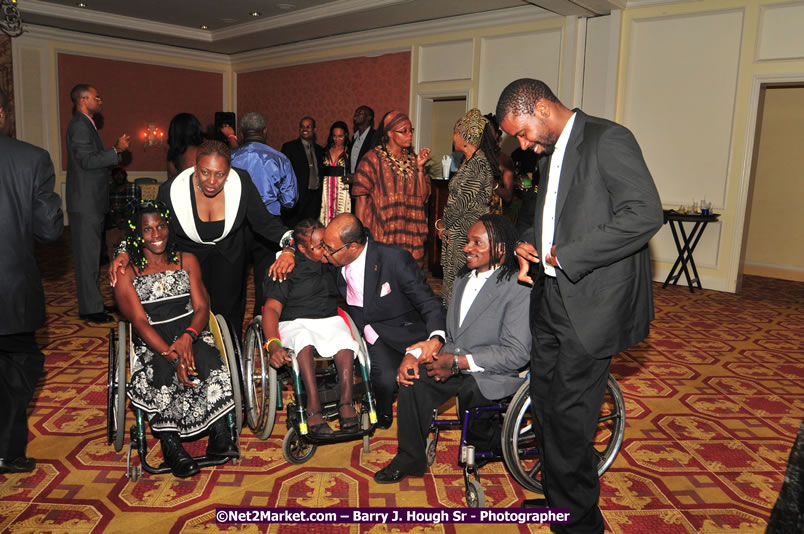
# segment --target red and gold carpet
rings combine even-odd
[[[804,413],[804,284],[749,277],[740,295],[703,290],[691,295],[685,287],[655,288],[657,317],[648,340],[615,358],[612,369],[626,397],[628,420],[624,445],[612,468],[603,476],[601,503],[608,531],[622,533],[762,533],[782,481],[789,451]],[[124,477],[125,456],[106,444],[107,327],[93,326],[78,320],[68,234],[56,245],[39,249],[48,303],[48,327],[40,332],[47,357],[46,371],[32,409],[29,454],[39,459],[37,470],[29,475],[0,475],[0,531],[17,533],[182,532],[483,532],[490,525],[410,524],[340,524],[318,525],[216,524],[215,507],[410,507],[463,508],[463,478],[455,463],[457,437],[453,431],[442,434],[436,463],[424,478],[407,478],[398,486],[377,486],[371,475],[394,455],[396,428],[376,433],[369,453],[362,452],[360,442],[320,447],[311,461],[299,466],[287,464],[280,453],[285,421],[280,418],[271,438],[262,442],[244,428],[241,463],[208,469],[188,480],[148,475],[134,484]],[[488,507],[511,508],[530,495],[519,487],[500,464],[487,464],[481,471]],[[507,525],[491,527],[500,532],[548,532],[544,525]],[[103,275],[107,304],[113,301]],[[200,455],[203,443],[190,450]],[[151,454],[159,464],[158,446]]]

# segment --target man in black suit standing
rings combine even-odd
[[[617,124],[566,108],[542,81],[522,78],[509,84],[502,92],[496,110],[502,129],[519,140],[520,146],[548,156],[541,161],[541,180],[533,227],[525,232],[516,251],[520,264],[520,280],[534,283],[528,272],[531,263],[539,262],[539,274],[531,294],[531,393],[536,435],[541,444],[543,484],[547,505],[572,510],[569,525],[552,525],[557,532],[602,533],[605,525],[598,504],[600,490],[597,468],[598,459],[590,445],[598,420],[612,356],[640,342],[649,334],[649,323],[654,317],[648,241],[662,225],[662,205],[639,146],[630,131]]]
[[[66,134],[68,164],[66,182],[66,197],[72,241],[80,319],[96,323],[112,322],[114,318],[106,312],[99,286],[99,259],[101,255],[101,244],[105,215],[109,209],[108,167],[119,164],[120,153],[128,149],[130,137],[125,134],[121,135],[112,148],[106,149],[97,130],[93,116],[102,112],[102,99],[95,88],[86,84],[79,84],[72,89],[70,96],[74,106],[74,116],[68,126]]]
[[[351,145],[349,174],[354,175],[360,160],[367,152],[373,148],[372,143],[375,131],[374,128],[374,113],[373,109],[365,105],[361,105],[355,111],[353,119],[354,133],[353,139]]]
[[[60,197],[54,192],[55,176],[50,156],[45,150],[8,137],[8,104],[6,94],[0,89],[0,225],[5,233],[0,242],[0,334],[0,438],[0,473],[17,473],[34,471],[36,460],[26,456],[28,433],[27,409],[42,371],[45,357],[38,347],[34,333],[45,322],[45,306],[43,288],[34,255],[34,240],[53,241],[61,235],[63,228],[63,217]]]
[[[361,222],[351,214],[340,214],[326,228],[323,247],[326,261],[338,268],[336,284],[347,303],[347,310],[368,343],[371,366],[371,379],[377,401],[378,427],[390,428],[393,418],[392,406],[397,386],[396,378],[398,367],[406,353],[420,349],[422,354],[430,359],[439,352],[444,343],[445,313],[440,300],[427,284],[425,275],[408,252],[396,246],[379,243],[369,238]]]
[[[297,181],[298,199],[295,206],[289,210],[283,209],[283,219],[287,227],[293,228],[298,221],[307,218],[318,219],[320,215],[322,194],[321,187],[321,182],[323,178],[323,148],[315,142],[315,120],[310,117],[303,117],[299,124],[299,138],[284,143],[280,151],[290,159]]]

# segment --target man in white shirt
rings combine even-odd
[[[427,468],[425,447],[433,410],[457,394],[463,410],[491,404],[516,392],[524,380],[518,373],[529,362],[531,338],[528,329],[529,288],[517,282],[518,264],[513,254],[516,240],[516,230],[508,219],[495,214],[483,215],[468,231],[468,243],[464,249],[467,260],[465,272],[456,280],[447,316],[446,342],[438,356],[407,354],[399,368],[396,380],[401,384],[398,403],[398,451],[393,460],[374,475],[375,482],[385,484],[396,483],[408,476],[422,476]],[[468,429],[469,441],[481,450],[496,450],[499,446],[500,427],[480,418]]]
[[[349,173],[354,175],[360,160],[372,147],[372,141],[375,133],[374,124],[374,113],[373,109],[365,105],[361,105],[355,111],[353,119],[354,135],[351,145],[350,154],[350,166]]]
[[[660,199],[639,147],[630,131],[618,124],[566,108],[542,81],[522,78],[509,84],[500,95],[496,113],[503,131],[519,140],[521,148],[548,155],[540,161],[541,182],[531,229],[525,231],[516,252],[520,263],[520,280],[533,284],[531,325],[532,343],[530,392],[536,438],[540,444],[543,486],[547,503],[526,503],[570,509],[570,524],[553,524],[556,532],[603,533],[604,523],[598,504],[600,489],[597,468],[599,458],[589,442],[596,429],[605,391],[612,356],[635,345],[647,337],[653,313],[651,270],[648,242],[664,222]],[[528,273],[532,263],[538,263],[541,276],[534,280]]]

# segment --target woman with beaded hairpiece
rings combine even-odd
[[[417,155],[412,148],[412,142],[414,130],[407,115],[399,111],[389,111],[383,118],[375,134],[375,148],[365,154],[357,167],[352,188],[352,195],[355,199],[355,214],[370,232],[373,239],[379,242],[397,245],[409,251],[421,268],[424,264],[424,246],[427,235],[427,220],[426,205],[430,192],[429,178],[424,166],[430,156],[430,148],[423,148]]]
[[[490,212],[490,202],[494,185],[494,171],[498,166],[496,155],[496,141],[489,122],[478,109],[471,109],[455,125],[453,139],[455,149],[464,153],[465,157],[458,171],[450,181],[448,197],[444,212],[443,219],[435,222],[439,237],[443,243],[441,262],[443,270],[442,300],[446,306],[449,301],[455,276],[466,263],[464,248],[467,244],[467,234],[469,229],[483,215]]]
[[[234,408],[231,380],[207,327],[209,319],[209,299],[201,277],[199,262],[193,254],[177,251],[174,238],[169,228],[171,214],[167,207],[157,202],[144,201],[134,206],[127,222],[126,248],[130,262],[118,277],[114,290],[120,311],[132,322],[134,351],[137,356],[127,392],[132,404],[145,412],[152,430],[161,440],[163,456],[176,477],[187,477],[197,474],[201,469],[182,446],[180,439],[194,438],[209,430],[207,456],[240,457],[225,416]]]

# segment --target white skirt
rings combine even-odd
[[[298,354],[303,348],[312,345],[322,358],[332,358],[339,351],[345,349],[351,350],[356,354],[358,350],[358,343],[353,339],[349,328],[343,318],[338,315],[326,318],[318,319],[298,319],[290,321],[282,321],[278,324],[281,340],[283,347],[292,349]]]

